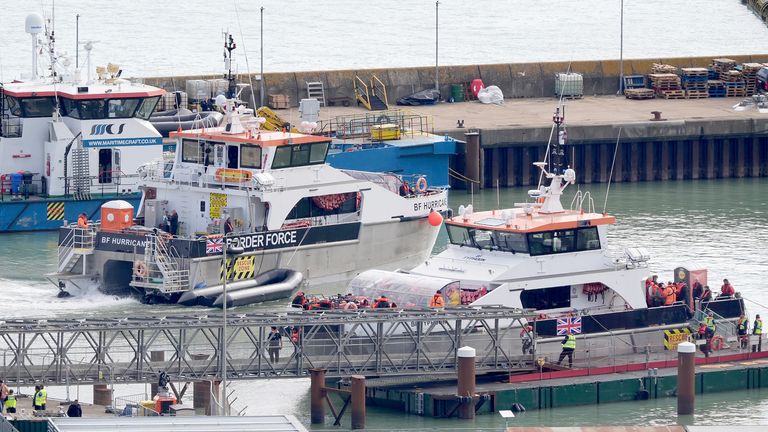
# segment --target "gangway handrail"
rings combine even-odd
[[[389,106],[386,88],[385,84],[374,74],[372,74],[371,79],[371,86],[373,90],[373,95],[381,98],[385,105]],[[382,99],[379,95],[379,91],[384,94]]]

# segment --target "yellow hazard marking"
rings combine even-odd
[[[64,202],[51,202],[47,204],[47,220],[52,221],[64,220]]]
[[[227,280],[244,280],[253,278],[255,271],[255,256],[245,256],[236,258],[234,261],[229,258],[227,259],[226,274]],[[220,267],[220,281],[223,281],[225,276],[225,269],[223,263]]]
[[[677,345],[688,340],[691,330],[688,328],[665,330],[663,342],[665,350],[672,350],[676,349]]]
[[[220,193],[210,193],[210,197],[209,212],[211,218],[221,218],[221,208],[227,207],[227,195]]]

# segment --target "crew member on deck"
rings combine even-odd
[[[708,302],[712,300],[712,293],[708,285],[704,285],[703,291],[701,297],[702,302]]]
[[[16,398],[12,389],[9,389],[8,394],[8,395],[5,399],[4,405],[6,412],[7,413],[11,414],[16,413],[16,407],[17,403]]]
[[[569,364],[569,368],[572,368],[573,364],[573,354],[575,350],[576,346],[576,338],[570,329],[564,339],[562,343],[562,350],[559,356],[558,365],[564,360],[565,356],[568,356]]]
[[[81,213],[79,214],[77,223],[78,227],[83,229],[88,227],[88,218],[86,214],[87,213]]]
[[[753,330],[752,334],[757,336],[758,341],[756,345],[752,344],[752,352],[761,352],[762,332],[762,321],[759,314],[757,314],[754,321],[753,326]]]
[[[399,189],[399,194],[402,196],[409,196],[411,193],[409,184],[407,181],[403,181]]]
[[[444,307],[444,301],[441,290],[437,290],[437,291],[433,296],[430,301],[430,307],[441,308],[439,307]]]
[[[723,279],[723,284],[721,287],[721,291],[720,296],[727,297],[733,297],[735,293],[735,289],[734,288],[727,279]]]
[[[742,349],[746,349],[748,345],[748,321],[744,314],[742,313],[739,319],[737,329],[741,347]]]
[[[225,235],[230,233],[234,231],[234,226],[232,221],[230,217],[228,217],[225,222],[224,227],[224,233]]]
[[[389,300],[386,296],[382,294],[380,297],[375,300],[372,307],[375,308],[390,308],[391,305]]]
[[[170,234],[174,236],[178,234],[179,219],[178,214],[174,208],[171,213],[168,220],[169,226],[169,230]]]
[[[698,279],[696,279],[693,284],[693,295],[694,299],[700,299],[702,298],[703,290],[703,286]]]

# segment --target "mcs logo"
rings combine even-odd
[[[113,131],[114,124],[97,124],[93,125],[91,131],[91,135],[95,136],[108,134],[109,135],[122,134],[124,129],[125,123],[119,125],[117,132]]]

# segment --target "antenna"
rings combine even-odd
[[[551,150],[550,167],[550,172],[557,174],[562,173],[562,159],[564,155],[564,149],[560,146],[564,146],[566,137],[565,131],[560,129],[565,120],[565,107],[563,107],[562,115],[560,112],[560,107],[557,107],[554,115],[553,116],[553,121],[556,126],[556,134],[554,143]]]
[[[91,54],[93,49],[93,45],[100,41],[96,41],[88,40],[90,41],[81,42],[79,43],[83,45],[86,52],[87,76],[87,82],[91,81],[92,68],[91,65]]]
[[[227,98],[235,98],[237,92],[235,76],[232,73],[232,52],[237,47],[234,41],[232,34],[228,32],[224,32],[224,64],[227,71],[225,77],[228,81]]]
[[[620,136],[622,130],[620,126],[619,130],[616,143],[609,177],[604,204],[604,209],[603,214],[607,213],[607,205],[608,197],[610,189],[614,167],[616,156],[620,141]]]

